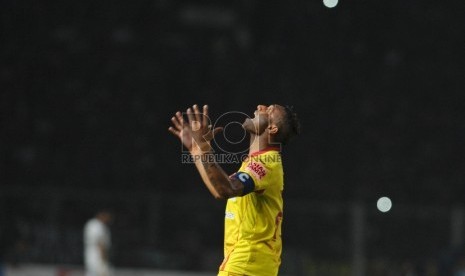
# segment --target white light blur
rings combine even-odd
[[[379,211],[384,212],[389,212],[392,207],[392,202],[390,198],[386,197],[382,197],[378,199],[377,203],[377,207]]]
[[[323,0],[323,4],[328,8],[333,8],[338,4],[338,0]]]

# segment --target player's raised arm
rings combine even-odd
[[[187,123],[180,112],[177,112],[171,120],[173,124],[168,130],[179,138],[183,144],[189,151],[201,176],[203,181],[209,190],[216,199],[226,199],[232,197],[243,195],[244,186],[240,180],[236,178],[229,178],[222,168],[216,162],[210,143],[216,133],[222,131],[222,128],[211,129],[210,122],[208,116],[208,105],[204,105],[202,114],[196,104],[192,108],[188,108],[186,112],[187,116]]]

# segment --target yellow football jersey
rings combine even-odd
[[[250,155],[242,164],[238,172],[230,177],[237,177],[244,185],[244,196],[231,198],[227,202],[225,214],[225,226],[224,259],[218,275],[229,275],[270,276],[277,275],[281,260],[282,243],[281,238],[281,224],[283,216],[283,201],[282,197],[283,185],[283,171],[280,152],[276,149],[268,149]]]

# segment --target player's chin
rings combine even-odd
[[[256,129],[252,120],[250,119],[246,119],[246,120],[242,125],[243,128],[246,132],[250,134],[254,134],[256,133]]]
[[[253,124],[252,120],[250,118],[246,118],[242,125],[242,127],[246,130],[250,129],[250,128]]]

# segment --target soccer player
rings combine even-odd
[[[295,114],[291,108],[275,104],[270,106],[258,105],[253,118],[247,118],[242,126],[250,135],[249,155],[235,174],[228,176],[215,160],[215,156],[210,143],[216,133],[220,132],[222,128],[211,129],[208,116],[208,106],[204,106],[202,113],[197,105],[187,109],[187,122],[179,110],[171,120],[173,125],[168,130],[179,138],[190,153],[205,185],[216,199],[227,199],[225,216],[224,259],[219,268],[219,276],[234,276],[238,275],[257,276],[270,276],[277,275],[281,261],[282,244],[281,239],[281,224],[283,217],[283,171],[280,152],[280,147],[288,142],[290,137],[300,132],[300,125]]]
[[[109,253],[111,242],[110,231],[108,227],[113,220],[113,212],[106,210],[102,210],[97,213],[95,217],[87,221],[84,228],[84,261],[86,276],[112,276],[109,260]]]

